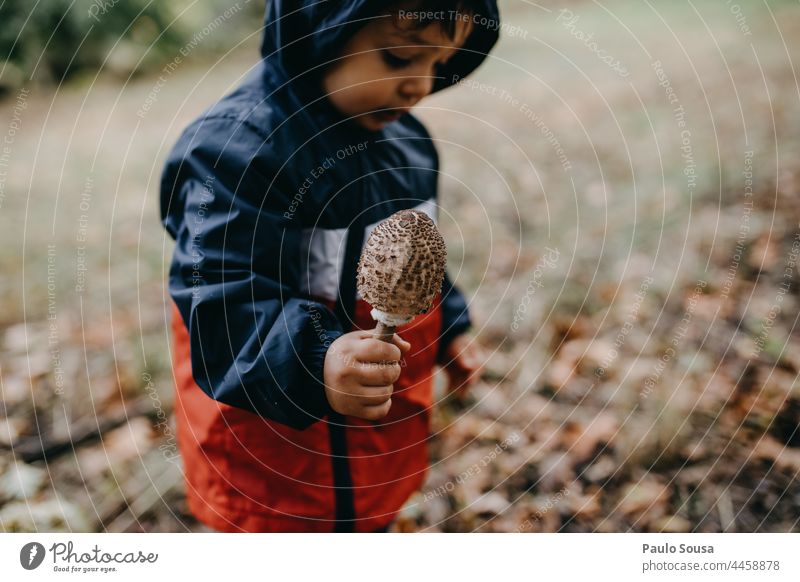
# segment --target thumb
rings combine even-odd
[[[395,333],[392,338],[392,343],[398,346],[402,353],[408,352],[411,348],[411,344],[403,339],[397,334]]]

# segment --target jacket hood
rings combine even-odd
[[[314,71],[318,74],[324,65],[336,56],[347,41],[358,29],[376,18],[386,17],[387,0],[267,0],[264,33],[261,49],[262,57],[274,68],[290,78]],[[473,31],[462,47],[441,71],[441,77],[434,82],[433,92],[444,89],[473,71],[481,64],[498,39],[500,26],[500,18],[496,0],[483,0],[480,11],[475,15]]]

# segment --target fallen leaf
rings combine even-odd
[[[632,518],[641,518],[648,514],[652,516],[664,513],[669,496],[669,488],[651,478],[645,478],[638,482],[630,484],[623,489],[618,509],[622,514]]]

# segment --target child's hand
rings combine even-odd
[[[466,392],[479,378],[484,364],[484,356],[483,351],[474,339],[465,333],[454,338],[445,350],[443,366],[449,380],[449,391],[456,394],[459,398],[464,396]]]
[[[411,345],[394,334],[392,344],[373,338],[374,331],[356,331],[341,336],[331,344],[326,354],[323,371],[326,397],[331,407],[340,414],[353,416],[367,420],[379,420],[387,415],[391,406],[391,398],[394,383],[399,378],[401,370],[400,359],[410,349]]]

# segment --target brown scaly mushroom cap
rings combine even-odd
[[[427,312],[442,286],[446,264],[446,249],[444,241],[433,220],[425,213],[414,210],[403,210],[392,215],[377,225],[369,237],[359,261],[357,283],[359,293],[374,308],[372,317],[389,325],[398,325],[409,322],[414,316]]]

